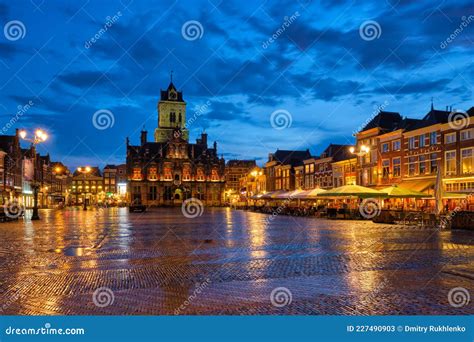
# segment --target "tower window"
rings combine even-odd
[[[170,112],[170,122],[176,122],[176,116],[175,112]]]
[[[182,115],[180,111],[179,116],[179,122],[182,122]]]

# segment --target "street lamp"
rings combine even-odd
[[[349,152],[356,155],[359,157],[365,156],[366,154],[370,152],[370,148],[364,145],[363,144],[360,148],[360,150],[358,151],[355,150],[355,147],[350,147]]]
[[[41,129],[36,129],[35,133],[33,138],[27,138],[27,134],[26,130],[21,130],[19,133],[20,138],[31,143],[31,148],[33,156],[34,175],[33,176],[33,188],[34,200],[33,211],[32,215],[31,220],[39,220],[40,218],[38,212],[38,190],[39,186],[37,183],[37,169],[36,150],[36,146],[40,143],[44,142],[48,139],[48,135]]]
[[[90,174],[91,168],[88,166],[84,168],[80,167],[76,170],[79,172],[83,174],[84,180],[84,191],[83,206],[83,210],[85,211],[87,210],[86,199],[86,185],[85,187],[86,176],[89,172]]]

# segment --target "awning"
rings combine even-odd
[[[411,180],[403,181],[398,184],[396,184],[400,187],[413,190],[419,192],[424,192],[426,191],[435,185],[435,180],[433,179],[431,180]]]
[[[388,197],[391,198],[423,198],[427,196],[426,193],[419,192],[414,190],[402,187],[400,187],[397,185],[392,185],[392,186],[379,190],[386,193],[387,193]]]
[[[319,196],[324,197],[354,197],[363,198],[380,197],[384,197],[388,195],[381,191],[370,188],[357,185],[345,185],[340,187],[339,187],[328,190],[320,194]]]
[[[444,199],[465,199],[467,198],[469,194],[465,193],[447,192],[443,192],[442,197]]]
[[[315,188],[315,189],[303,191],[295,195],[294,194],[294,198],[299,199],[316,199],[318,195],[325,192],[326,190],[319,188]]]

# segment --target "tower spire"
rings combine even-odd
[[[434,109],[433,98],[432,96],[431,98],[431,110],[433,110]]]
[[[170,83],[174,82],[173,81],[173,70],[171,70],[170,73]]]

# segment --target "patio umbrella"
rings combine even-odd
[[[287,191],[285,190],[277,190],[275,191],[270,194],[270,198],[273,199],[279,199],[281,195],[286,194],[283,196],[287,196],[285,195],[290,192]],[[282,197],[282,198],[286,198],[287,197]]]
[[[408,189],[401,187],[396,186],[398,185],[392,185],[392,186],[379,190],[382,192],[387,193],[388,197],[395,198],[426,198],[427,194],[420,192]]]
[[[293,197],[297,199],[314,199],[318,197],[321,194],[325,192],[326,192],[326,190],[319,188],[314,188],[316,189],[306,190],[294,195]]]
[[[276,194],[273,196],[272,197],[272,198],[279,199],[291,199],[295,198],[296,195],[303,192],[303,190],[295,190],[291,191],[287,191]]]
[[[437,174],[435,186],[435,214],[439,215],[442,212],[443,208],[442,195],[443,197],[443,189],[441,173],[441,169],[439,165],[438,164],[437,173]]]
[[[346,185],[331,189],[319,194],[319,196],[324,197],[357,197],[361,198],[380,197],[386,197],[387,193],[385,192],[357,185]]]

